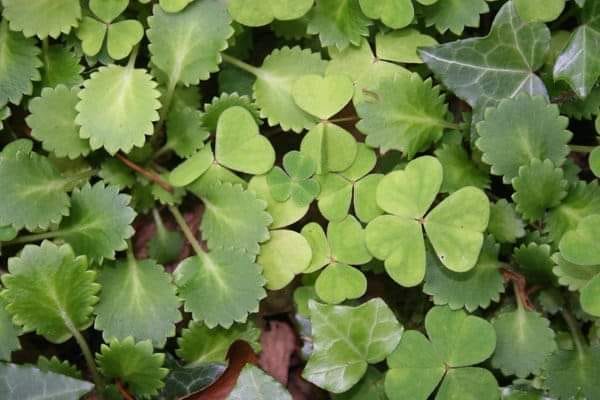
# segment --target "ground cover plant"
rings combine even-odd
[[[319,400],[599,400],[600,396],[600,172],[600,1],[590,0],[0,0],[0,400],[141,399]]]

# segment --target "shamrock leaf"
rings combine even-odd
[[[249,313],[258,311],[259,301],[266,296],[263,286],[265,281],[261,274],[260,267],[245,254],[238,251],[226,250],[215,250],[208,253],[202,253],[187,258],[180,263],[175,272],[175,283],[178,287],[179,296],[184,300],[185,310],[192,313],[194,320],[203,321],[210,329],[218,325],[228,328],[235,322],[245,322]]]
[[[251,364],[246,364],[239,376],[236,384],[226,400],[242,400],[266,398],[276,400],[292,400],[292,397],[282,384],[259,368]]]
[[[221,165],[237,171],[258,175],[268,172],[273,166],[275,159],[275,152],[269,140],[260,134],[258,127],[251,113],[244,108],[235,106],[228,109],[222,113],[218,121],[215,145],[215,158]]]
[[[160,0],[160,6],[167,12],[171,13],[175,13],[179,12],[184,9],[187,5],[193,1],[194,0]]]
[[[39,246],[29,245],[25,246],[19,257],[10,258],[8,264],[9,273],[2,276],[2,282],[5,288],[0,295],[7,302],[6,309],[13,317],[13,321],[25,332],[34,331],[54,343],[63,343],[75,334],[91,325],[93,308],[98,300],[97,294],[101,287],[95,282],[96,272],[87,269],[87,259],[81,256],[76,257],[71,247],[67,245],[57,246],[47,240]]]
[[[275,230],[270,233],[270,239],[262,245],[256,262],[262,267],[263,275],[267,282],[266,287],[271,290],[277,290],[281,289],[291,282],[296,275],[305,271],[308,267],[311,261],[312,253],[310,245],[304,237],[298,233],[290,230]]]
[[[595,245],[600,229],[600,215],[591,215],[581,220],[575,229],[569,231],[564,234],[559,243],[559,248],[562,256],[568,261],[575,264],[586,266],[596,265],[600,264],[600,249]]]
[[[545,1],[535,0],[531,1],[523,0],[515,0],[515,6],[521,18],[529,22],[550,22],[558,18],[564,10],[566,4],[566,0],[555,0]]]
[[[291,198],[294,203],[301,207],[309,205],[319,193],[320,189],[319,183],[312,177],[316,171],[316,163],[310,158],[297,151],[291,151],[286,154],[283,159],[283,166],[285,171],[277,166],[271,170],[267,176],[267,182],[270,188],[271,194],[276,201],[280,202],[284,202]]]
[[[313,74],[303,76],[295,82],[292,89],[292,93],[294,100],[299,107],[308,113],[323,120],[328,120],[343,109],[353,96],[354,88],[350,79],[345,75],[329,75],[322,77],[319,75]]]
[[[359,381],[367,370],[368,364],[378,363],[385,359],[393,350],[400,340],[403,328],[398,322],[392,312],[383,300],[376,298],[356,307],[325,305],[313,301],[309,303],[314,341],[314,349],[303,372],[302,376],[312,383],[333,393],[339,393],[347,391]]]
[[[92,73],[91,78],[84,82],[84,87],[78,94],[80,100],[76,107],[78,114],[75,122],[81,126],[80,137],[84,139],[89,139],[90,147],[95,150],[103,146],[112,156],[119,151],[129,152],[134,146],[141,147],[145,141],[145,136],[153,133],[153,121],[160,119],[157,110],[161,106],[158,100],[161,93],[155,89],[157,85],[146,71],[142,69],[134,69],[133,66],[124,67],[116,65],[111,65],[107,67],[102,67],[96,72]]]
[[[342,128],[337,125],[326,122],[321,122],[310,129],[301,142],[300,149],[301,153],[311,158],[317,164],[316,171],[317,174],[324,174],[330,171],[341,171],[349,167],[355,159],[357,152],[357,144],[356,140],[351,133]]]
[[[479,22],[480,14],[484,14],[488,12],[489,8],[485,0],[438,0],[432,5],[422,8],[425,20],[427,26],[435,26],[440,33],[445,33],[448,29],[453,33],[458,35],[462,34],[465,27],[479,27]]]
[[[7,361],[11,361],[11,354],[13,351],[21,349],[21,346],[18,337],[20,333],[19,329],[14,324],[10,315],[6,309],[6,303],[0,296],[0,360]]]
[[[431,80],[424,81],[416,74],[398,74],[392,79],[383,80],[368,98],[357,106],[357,112],[361,120],[357,125],[358,129],[367,136],[365,140],[367,145],[378,148],[384,153],[390,150],[396,150],[404,152],[408,158],[413,158],[416,153],[426,150],[441,138],[445,128],[452,128],[453,124],[447,121],[447,106],[439,87],[433,87]]]
[[[551,395],[563,399],[575,398],[576,396],[581,395],[588,399],[595,400],[600,392],[599,376],[597,366],[600,361],[600,347],[596,346],[588,348],[587,346],[576,350],[560,350],[556,352],[547,359],[544,370],[544,385]]]
[[[71,28],[76,27],[81,17],[81,7],[78,0],[41,0],[35,1],[3,0],[2,4],[4,8],[3,13],[4,18],[9,21],[11,30],[16,31],[22,31],[24,36],[29,37],[36,35],[41,39],[45,39],[49,36],[56,39],[62,33],[66,34],[70,32]]]
[[[125,383],[130,391],[137,396],[144,398],[148,398],[158,393],[158,390],[164,386],[163,380],[169,371],[165,368],[161,368],[164,362],[164,354],[158,353],[153,353],[152,343],[147,340],[136,343],[130,336],[121,341],[117,340],[113,340],[108,345],[102,344],[100,351],[96,356],[98,365],[103,375],[109,378],[117,379]]]
[[[373,23],[363,14],[358,0],[345,0],[341,1],[333,0],[316,0],[316,5],[310,13],[307,31],[310,34],[318,34],[322,47],[336,46],[340,50],[342,50],[350,45],[359,45],[362,36],[368,36],[368,26]]]
[[[306,14],[313,6],[315,0],[231,0],[228,5],[228,9],[234,20],[246,26],[257,27],[269,24],[275,19],[283,21],[295,20],[300,18]]]
[[[417,53],[418,49],[424,47],[430,47],[438,44],[436,40],[432,37],[421,33],[415,29],[405,28],[405,29],[393,31],[386,33],[379,33],[376,37],[376,45],[379,57],[386,60],[403,63],[409,63],[422,64],[423,62]]]
[[[359,0],[360,7],[366,16],[372,19],[380,19],[387,26],[394,29],[397,29],[405,27],[411,23],[414,17],[414,8],[411,0],[385,0],[381,1],[375,0]]]
[[[436,400],[447,400],[459,397],[477,399],[499,399],[499,391],[496,380],[490,372],[484,369],[469,367],[485,360],[494,352],[496,337],[493,327],[486,320],[467,314],[463,311],[452,311],[446,307],[434,307],[426,314],[425,325],[429,339],[417,331],[406,331],[395,351],[388,357],[387,361],[390,368],[385,377],[385,390],[390,400],[409,398],[416,400],[426,400],[443,379]]]
[[[330,304],[338,304],[348,299],[355,299],[360,297],[365,294],[367,287],[367,280],[364,274],[359,270],[348,265],[340,263],[332,263],[321,272],[315,283],[315,290],[320,299]]]
[[[210,146],[205,146],[199,151],[192,155],[186,160],[180,164],[174,169],[171,172],[168,179],[171,184],[176,187],[183,187],[188,185],[194,181],[210,168],[210,166],[214,161],[214,156]]]
[[[253,177],[248,184],[248,189],[255,193],[256,197],[266,202],[267,206],[265,211],[272,217],[272,222],[268,227],[272,229],[278,229],[288,226],[301,219],[307,212],[309,208],[308,204],[300,206],[290,198],[283,202],[278,201],[273,198],[271,193],[271,189],[268,182],[267,176],[262,175]]]
[[[152,260],[137,261],[131,254],[127,261],[106,265],[102,269],[98,280],[102,288],[100,299],[95,311],[96,315],[95,328],[103,332],[103,336],[107,342],[113,338],[121,340],[129,336],[137,340],[149,340],[157,347],[163,347],[167,338],[175,335],[175,323],[181,320],[181,315],[179,311],[179,301],[175,293],[177,288],[172,284],[170,275],[165,272],[163,268]]]
[[[477,124],[477,130],[480,136],[476,143],[477,147],[483,152],[482,160],[491,166],[491,172],[496,175],[502,176],[505,183],[509,183],[519,175],[519,168],[530,164],[534,159],[543,160],[548,159],[556,166],[562,166],[569,152],[567,144],[573,135],[566,128],[568,124],[568,119],[559,115],[559,110],[557,106],[549,104],[542,97],[531,97],[523,93],[515,98],[502,100],[496,108],[488,108],[485,113],[485,119]],[[508,154],[499,149],[512,149]],[[536,115],[535,121],[530,115]]]
[[[462,40],[420,50],[420,55],[427,65],[443,83],[447,87],[480,113],[487,107],[495,106],[503,99],[514,97],[523,91],[532,95],[547,96],[546,89],[542,81],[534,72],[542,66],[550,41],[550,30],[542,23],[527,24],[520,19],[512,2],[507,2],[500,10],[496,16],[489,35],[483,38]],[[463,6],[461,2],[455,9],[470,13],[472,8]],[[455,0],[443,0],[445,4],[457,4]],[[493,85],[483,85],[479,82],[497,82]],[[482,1],[475,0],[478,4]]]
[[[29,104],[30,114],[26,119],[27,124],[31,127],[31,136],[41,141],[44,149],[52,152],[58,157],[66,157],[73,159],[90,154],[90,148],[87,142],[79,137],[79,128],[75,123],[77,112],[75,108],[79,100],[78,96],[79,88],[75,87],[69,89],[61,84],[54,89],[50,88],[43,88],[41,96],[31,100]]]

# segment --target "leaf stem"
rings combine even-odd
[[[228,63],[253,75],[258,76],[262,73],[260,69],[227,54],[223,53],[222,56],[223,60]]]
[[[71,321],[67,319],[65,323],[67,327],[75,339],[81,350],[93,380],[96,387],[96,391],[97,397],[101,399],[101,393],[104,388],[104,383],[97,370],[94,358],[87,342],[76,327],[75,327]]]
[[[125,400],[135,400],[133,396],[132,397],[123,385],[121,381],[116,381],[115,385],[119,393],[123,398]]]
[[[569,310],[563,309],[561,311],[562,316],[566,323],[568,327],[578,353],[581,358],[585,357],[585,340],[582,335],[578,324],[576,320]]]
[[[131,69],[135,67],[135,61],[136,61],[139,50],[139,45],[136,45],[132,51],[129,58],[127,66],[127,68]]]
[[[128,167],[133,170],[137,172],[160,186],[169,193],[173,192],[173,187],[165,180],[159,175],[152,171],[147,170],[130,160],[124,155],[120,153],[116,153],[116,157]]]
[[[63,232],[59,230],[56,231],[52,231],[26,235],[20,236],[10,241],[4,242],[3,241],[2,245],[11,245],[27,243],[34,242],[46,239],[53,239],[61,236]]]
[[[346,117],[336,118],[328,120],[328,122],[333,123],[355,122],[356,122],[360,120],[361,119],[357,116],[354,116],[350,117]]]
[[[569,145],[570,149],[572,152],[585,153],[591,153],[597,146],[574,145],[573,145]]]
[[[170,110],[174,94],[177,84],[178,79],[176,79],[172,76],[169,76],[168,85],[165,93],[163,102],[162,107],[159,113],[159,120],[156,126],[156,131],[160,131],[163,127],[166,119]]]
[[[180,228],[187,240],[195,251],[198,256],[205,253],[200,244],[193,233],[180,212],[177,208],[173,206],[168,206],[169,210],[173,216],[176,222]]]

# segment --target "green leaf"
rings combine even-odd
[[[5,20],[0,23],[0,58],[3,62],[0,62],[0,108],[8,102],[15,104],[20,104],[23,95],[32,95],[33,87],[31,81],[38,81],[42,79],[38,68],[43,65],[38,56],[40,52],[33,39],[26,39],[19,33],[8,30],[8,22]]]
[[[210,146],[205,146],[199,151],[192,155],[186,160],[173,169],[169,175],[169,182],[176,187],[183,187],[188,185],[197,179],[209,169],[211,164],[214,162],[214,156]]]
[[[462,145],[458,144],[445,144],[435,150],[435,154],[442,165],[444,172],[442,186],[440,190],[443,193],[451,193],[459,189],[467,186],[471,186],[483,189],[489,188],[490,184],[490,180],[488,174],[477,166],[472,160]]]
[[[422,8],[425,20],[427,26],[435,26],[438,31],[442,34],[449,30],[456,35],[461,35],[465,27],[479,27],[480,14],[484,14],[488,12],[489,8],[485,0],[438,0],[432,5]]]
[[[308,113],[322,120],[328,120],[343,109],[353,97],[354,89],[352,82],[346,75],[328,75],[324,77],[314,74],[309,75],[305,75],[296,80],[292,89],[292,93],[294,100],[299,107]]]
[[[189,368],[176,366],[171,369],[165,380],[165,385],[155,400],[169,400],[183,398],[203,390],[215,383],[223,374],[225,370],[225,366],[217,363],[203,364],[196,367]],[[170,367],[172,365],[166,364]]]
[[[320,191],[320,186],[316,179],[312,178],[316,170],[317,166],[314,160],[297,151],[291,151],[286,153],[283,159],[283,164],[285,171],[278,167],[273,168],[266,177],[270,189],[271,195],[277,202],[284,202],[290,199],[296,204],[301,207],[307,206],[316,198]]]
[[[337,125],[328,123],[319,123],[309,130],[301,142],[300,149],[301,153],[311,158],[317,165],[316,174],[325,174],[332,171],[342,171],[350,167],[356,157],[358,149],[356,140],[351,133],[342,128]]]
[[[284,400],[292,400],[292,397],[282,384],[277,381],[272,377],[259,368],[251,364],[246,364],[239,376],[236,384],[226,400],[256,400],[261,399]]]
[[[153,9],[153,14],[148,21],[149,28],[147,35],[150,41],[149,49],[152,63],[167,75],[169,84],[174,88],[176,83],[181,83],[187,86],[198,84],[200,80],[207,80],[211,72],[216,72],[221,61],[220,52],[228,47],[227,41],[234,33],[225,3],[217,0],[200,0],[192,3],[182,11],[174,14],[167,13],[156,4]],[[202,40],[193,40],[193,38],[202,38]]]
[[[363,14],[358,0],[317,0],[316,5],[309,16],[309,21],[307,31],[310,34],[318,34],[322,47],[336,46],[340,51],[351,45],[359,46],[362,36],[368,36],[368,27],[373,23]]]
[[[559,253],[555,253],[552,257],[552,259],[556,265],[551,271],[558,277],[558,283],[564,286],[567,286],[570,291],[580,290],[588,284],[600,271],[600,266],[597,265],[593,266],[583,266],[572,263],[568,261]]]
[[[279,202],[272,197],[271,190],[268,183],[268,178],[265,176],[255,176],[250,181],[248,185],[248,189],[256,194],[256,197],[266,202],[267,204],[266,212],[271,215],[273,220],[269,227],[272,229],[277,229],[285,227],[298,221],[307,213],[309,206],[308,204],[301,206],[299,205],[291,198],[283,202]]]
[[[103,375],[109,378],[117,379],[126,384],[128,388],[134,395],[144,398],[148,398],[154,395],[158,394],[158,390],[164,386],[163,380],[168,373],[167,369],[162,367],[164,360],[164,354],[160,353],[153,353],[152,345],[150,341],[135,342],[130,336],[121,341],[117,340],[111,341],[108,346],[103,344],[97,357],[98,365]]]
[[[44,52],[44,65],[42,71],[42,83],[43,87],[56,88],[60,83],[70,88],[80,85],[83,80],[81,74],[85,68],[80,64],[80,57],[68,49],[60,45],[51,45]]]
[[[523,275],[527,278],[528,282],[540,284],[545,286],[555,283],[555,278],[551,272],[553,267],[553,263],[550,257],[551,253],[550,245],[531,242],[514,249],[514,259]]]
[[[480,112],[488,107],[497,105],[501,99],[513,97],[522,92],[545,96],[547,92],[543,82],[534,72],[543,65],[545,55],[549,47],[550,30],[542,23],[526,24],[518,16],[513,3],[508,1],[497,14],[488,37],[455,41],[432,48],[421,49],[419,53],[427,65],[443,83],[447,87],[456,95]],[[466,7],[461,4],[456,9],[472,12],[470,7]],[[443,0],[446,5],[456,3],[456,0]],[[483,85],[479,82],[497,82],[493,85]],[[437,3],[430,8],[438,8]],[[480,4],[481,0],[473,0]]]
[[[130,54],[134,46],[140,42],[144,35],[144,29],[142,24],[136,20],[124,20],[112,24],[108,27],[107,38],[107,49],[108,53],[113,59],[118,60],[125,58]]]
[[[36,35],[41,39],[45,39],[49,36],[56,39],[62,33],[68,34],[72,28],[78,26],[78,21],[81,17],[81,7],[78,0],[40,0],[23,2],[18,0],[2,0],[3,9],[3,17],[9,21],[11,30],[16,31],[22,31],[27,38]]]
[[[25,332],[34,331],[54,343],[62,343],[68,340],[76,331],[85,329],[92,324],[92,310],[98,299],[97,294],[101,287],[95,282],[96,272],[87,269],[87,259],[82,256],[76,257],[71,247],[67,245],[57,246],[47,240],[39,246],[29,245],[25,246],[19,257],[10,258],[8,264],[9,274],[2,275],[2,282],[5,288],[2,292],[2,298],[7,302],[6,309],[13,317],[13,321]]]
[[[383,300],[376,298],[356,307],[324,305],[311,301],[309,305],[311,312],[311,320],[314,339],[314,350],[301,376],[318,386],[333,393],[339,393],[347,391],[359,381],[366,372],[368,364],[381,362],[392,352],[400,340],[403,328]]]
[[[90,0],[89,3],[90,10],[103,21],[107,23],[111,22],[121,14],[125,11],[128,6],[129,0]]]
[[[491,360],[493,366],[502,370],[503,375],[509,376],[513,374],[520,378],[524,378],[531,374],[539,374],[542,367],[547,357],[551,355],[556,349],[555,335],[548,320],[539,314],[520,307],[516,310],[502,313],[491,322],[496,332],[497,341],[495,353]]]
[[[204,115],[200,111],[188,106],[176,106],[171,108],[166,121],[167,140],[166,147],[173,150],[179,157],[187,158],[195,154],[204,147],[204,142],[209,136],[209,132],[203,124]]]
[[[515,0],[515,6],[521,18],[529,22],[550,22],[555,20],[560,16],[564,9],[566,4],[566,0],[549,0],[551,1],[537,0],[530,1],[524,0]]]
[[[477,399],[483,399],[498,400],[500,393],[497,381],[490,371],[482,368],[461,368],[459,369],[453,369],[448,372],[438,391],[436,399],[441,400],[451,400],[456,398]]]
[[[261,274],[260,267],[244,254],[238,251],[226,250],[216,250],[209,253],[203,253],[187,258],[180,263],[175,272],[175,283],[178,287],[179,296],[184,300],[185,310],[192,313],[194,320],[203,321],[210,329],[218,325],[228,328],[235,322],[245,322],[249,313],[258,311],[259,301],[266,296],[263,286],[265,281]]]
[[[596,147],[590,154],[588,161],[590,169],[592,172],[596,177],[600,176],[600,147]]]
[[[91,150],[87,142],[79,137],[79,128],[75,123],[77,112],[75,108],[79,100],[78,96],[79,88],[75,87],[69,89],[60,83],[55,89],[45,88],[41,91],[41,96],[30,100],[29,109],[31,113],[26,119],[27,124],[31,127],[31,136],[42,142],[44,150],[52,152],[58,157],[66,157],[73,159],[89,154]]]
[[[315,286],[316,292],[320,299],[329,304],[338,304],[348,299],[357,299],[364,295],[367,289],[367,280],[365,276],[359,269],[340,263],[332,263],[322,271],[316,281]]]
[[[597,317],[600,316],[600,303],[599,299],[600,293],[600,274],[596,274],[580,291],[580,301],[583,311],[590,315]]]
[[[422,64],[423,62],[419,56],[417,50],[422,47],[430,47],[439,44],[433,37],[420,33],[419,31],[411,28],[405,28],[405,29],[393,31],[386,33],[379,33],[376,37],[376,44],[378,55],[381,59],[402,63],[409,63]]]
[[[21,349],[21,346],[18,337],[20,333],[19,329],[14,324],[10,315],[6,309],[6,302],[0,297],[0,360],[7,361],[11,361],[11,354],[13,351]]]
[[[243,189],[240,185],[228,183],[217,183],[208,187],[201,197],[206,207],[201,224],[201,230],[206,241],[209,249],[229,248],[236,249],[256,255],[259,251],[259,244],[269,240],[269,232],[267,228],[272,222],[271,216],[265,211],[266,203],[258,198],[253,192]]]
[[[569,399],[581,395],[588,399],[596,399],[600,390],[600,383],[598,379],[597,365],[600,363],[600,347],[595,346],[590,348],[585,348],[580,351],[570,350],[560,350],[549,357],[545,365],[544,372],[545,381],[544,385],[551,395],[561,399]]]
[[[97,316],[95,322],[95,328],[103,332],[103,336],[106,342],[114,338],[122,340],[129,336],[138,341],[145,340],[150,340],[155,347],[163,347],[167,338],[175,335],[175,323],[181,320],[181,315],[179,311],[179,300],[175,294],[176,289],[171,280],[171,276],[165,272],[162,266],[157,264],[152,260],[145,260],[137,262],[131,255],[127,261],[104,266],[100,274],[98,281],[103,288],[95,312]]]
[[[600,249],[595,245],[600,229],[600,215],[591,215],[581,220],[576,229],[566,232],[559,243],[559,248],[562,256],[568,261],[580,265],[590,266],[600,264]]]
[[[41,370],[45,372],[52,372],[58,374],[65,375],[75,379],[81,379],[82,375],[78,368],[67,361],[62,361],[55,356],[53,356],[49,359],[43,356],[39,356],[37,362],[37,367]]]
[[[81,100],[76,107],[78,114],[75,122],[81,126],[80,137],[90,140],[90,147],[94,150],[103,147],[112,155],[121,150],[127,153],[135,146],[140,147],[144,144],[146,135],[153,135],[153,121],[157,121],[159,117],[157,110],[161,106],[158,100],[160,93],[156,88],[156,84],[145,70],[115,65],[111,65],[107,67],[102,67],[96,72],[92,73],[91,78],[84,82],[84,88],[77,94]]]
[[[216,131],[219,118],[223,112],[232,107],[237,106],[244,108],[250,112],[254,118],[257,124],[261,124],[260,113],[258,107],[251,100],[248,96],[242,95],[235,93],[223,93],[217,97],[213,97],[211,102],[204,105],[204,113],[202,117],[202,121],[204,125],[209,131],[214,132]]]
[[[136,215],[133,209],[129,207],[130,196],[119,193],[117,188],[113,186],[105,186],[103,182],[99,182],[91,186],[87,184],[80,189],[76,189],[72,192],[70,215],[64,219],[59,227],[58,235],[71,245],[77,254],[84,254],[92,261],[101,261],[105,258],[114,259],[116,251],[127,249],[126,240],[133,236],[134,231],[131,225]]]
[[[374,367],[369,367],[363,379],[350,390],[344,393],[338,394],[333,394],[332,399],[335,400],[361,400],[365,399],[374,400],[387,400],[383,386],[383,377],[382,373]]]
[[[414,8],[411,0],[385,0],[381,1],[375,0],[359,0],[360,5],[362,10],[367,17],[374,19],[380,19],[387,26],[394,29],[397,29],[405,27],[411,23],[414,17]]]
[[[0,394],[4,400],[21,400],[25,399],[48,400],[76,400],[88,393],[93,389],[94,385],[89,382],[76,379],[51,372],[44,372],[35,367],[29,366],[20,366],[13,364],[0,364]]]
[[[453,127],[447,120],[448,114],[444,96],[440,94],[440,87],[434,87],[431,80],[424,81],[416,74],[399,74],[390,79],[382,80],[371,96],[367,96],[364,101],[357,106],[357,112],[361,120],[356,126],[366,137],[366,144],[372,147],[378,147],[382,153],[392,150],[403,151],[409,159],[414,157],[416,153],[424,151],[441,138],[445,128]]]
[[[525,225],[515,211],[515,206],[504,199],[501,199],[490,205],[490,222],[488,225],[488,232],[490,232],[499,243],[512,243],[516,242],[518,238],[525,236]]]
[[[91,17],[83,17],[82,21],[77,31],[77,36],[81,41],[81,47],[84,54],[91,56],[95,56],[101,51],[108,27],[106,24]]]
[[[315,222],[311,222],[302,228],[301,233],[308,242],[312,250],[312,256],[309,267],[303,272],[310,273],[317,271],[327,265],[331,260],[331,251],[327,237],[321,225]]]
[[[477,130],[480,137],[476,142],[477,147],[483,152],[482,160],[491,166],[491,172],[495,175],[503,176],[503,183],[509,183],[519,175],[519,168],[530,164],[534,159],[543,160],[548,159],[556,166],[562,166],[569,152],[568,144],[573,134],[567,130],[568,119],[559,115],[559,110],[557,106],[549,104],[542,97],[532,97],[522,94],[513,99],[502,100],[496,109],[488,108],[485,113],[485,120],[477,124]],[[512,149],[507,153],[501,149]],[[531,115],[536,115],[535,119],[531,119]]]
[[[275,19],[285,21],[295,20],[300,18],[306,14],[313,6],[315,0],[231,0],[228,5],[228,9],[234,20],[244,25],[254,27],[262,26],[270,23]]]
[[[179,12],[184,9],[187,5],[193,1],[194,0],[160,0],[160,6],[167,12],[171,13],[175,13]]]

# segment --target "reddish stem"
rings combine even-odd
[[[116,153],[116,157],[128,167],[133,170],[160,186],[165,190],[169,192],[173,192],[173,187],[159,175],[152,171],[147,170],[130,160],[124,155],[120,153]]]
[[[506,268],[502,268],[502,273],[505,280],[513,282],[515,286],[515,291],[518,299],[525,309],[529,311],[536,309],[533,304],[529,298],[529,292],[527,288],[527,284],[526,279],[523,275],[515,271]]]
[[[123,398],[125,400],[135,400],[135,398],[131,395],[120,381],[116,381],[116,387],[120,394]]]

